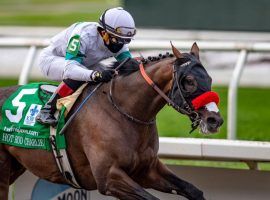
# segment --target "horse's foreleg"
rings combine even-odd
[[[106,180],[101,180],[97,181],[98,188],[101,193],[105,195],[108,195],[116,197],[122,200],[157,200],[159,199],[155,197],[146,191],[138,184],[131,179],[124,171],[120,169],[115,167],[111,167],[109,172],[106,178]]]
[[[185,197],[190,200],[202,200],[206,199],[203,196],[203,192],[201,191],[193,185],[179,178],[172,172],[162,163],[158,160],[155,166],[156,167],[151,168],[147,176],[143,181],[142,185],[147,188],[152,188],[157,190],[160,191],[168,193],[177,194]]]
[[[9,185],[10,174],[11,166],[11,160],[8,154],[4,151],[1,151],[0,149],[0,199],[2,200],[6,200],[8,199]],[[1,150],[1,146],[0,148]]]

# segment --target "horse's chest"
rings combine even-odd
[[[143,151],[139,151],[135,153],[132,160],[130,164],[130,173],[135,174],[140,174],[143,172],[141,171],[146,171],[151,165],[156,158],[156,154],[152,148],[147,148],[147,149]]]

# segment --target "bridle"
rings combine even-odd
[[[188,116],[192,123],[191,125],[191,129],[190,133],[191,133],[199,126],[201,119],[201,118],[198,112],[191,106],[187,102],[183,95],[183,93],[179,84],[179,82],[181,82],[181,80],[179,81],[177,80],[178,74],[179,73],[176,69],[176,65],[174,62],[173,69],[173,83],[169,93],[169,97],[167,97],[173,104],[167,101],[169,106],[171,106],[178,112]],[[177,91],[181,99],[182,105],[180,106],[176,104],[172,101],[170,97],[172,96],[172,89],[174,84],[176,84],[177,88]]]
[[[193,107],[188,104],[182,93],[179,83],[176,79],[178,76],[176,68],[176,64],[174,62],[173,69],[173,84],[172,86],[177,83],[177,90],[179,94],[182,101],[182,105],[180,106],[175,103],[169,96],[171,96],[171,92],[168,97],[153,81],[147,74],[144,68],[143,63],[140,63],[139,66],[141,75],[150,86],[166,101],[168,105],[173,107],[176,111],[186,115],[189,117],[192,123],[191,125],[192,131],[191,129],[190,133],[194,131],[199,125],[201,119],[197,111],[195,111]],[[116,110],[117,110],[128,119],[139,124],[146,125],[150,125],[155,123],[155,119],[148,121],[143,121],[134,117],[120,109],[116,104],[113,98],[113,90],[114,79],[112,79],[111,82],[110,86],[109,99],[112,104]]]

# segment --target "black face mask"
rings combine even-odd
[[[113,41],[111,36],[109,34],[109,44],[108,46],[103,38],[104,45],[113,53],[116,53],[121,50],[124,45],[124,43],[115,42]],[[97,29],[101,36],[102,38],[102,34],[101,31],[103,30],[105,30],[99,27],[97,28],[99,29]]]
[[[184,98],[189,102],[191,102],[191,100],[207,91],[210,91],[211,89],[212,80],[203,66],[194,57],[184,53],[183,55],[187,56],[185,57],[187,58],[182,58],[181,62],[177,61],[176,62],[176,66],[177,74],[176,80],[181,82],[179,84],[182,84],[181,81],[183,77],[190,74],[190,75],[194,76],[197,83],[196,90],[191,93],[184,91],[181,87],[181,91]],[[170,97],[177,105],[182,106],[182,99],[178,90],[179,90],[178,85],[175,83],[172,87],[172,88],[169,94]],[[190,63],[186,66],[180,66],[184,63],[188,62]]]
[[[125,44],[121,44],[115,43],[114,45],[111,41],[108,46],[104,41],[105,46],[113,53],[116,53],[121,50],[124,45]]]

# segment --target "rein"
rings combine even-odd
[[[102,82],[98,84],[87,96],[79,106],[74,113],[73,113],[65,124],[64,126],[59,133],[61,135],[63,134],[71,122],[75,117],[79,111],[83,108],[84,105],[96,91],[97,89],[103,85],[103,82]],[[119,69],[126,63],[131,59],[129,57],[125,59],[115,68],[115,73],[117,74]]]
[[[114,108],[128,119],[139,124],[146,125],[150,125],[154,124],[156,120],[154,119],[150,121],[143,121],[134,117],[127,113],[123,111],[118,107],[120,106],[117,106],[113,98],[112,90],[114,82],[114,79],[111,80],[109,95],[108,97],[110,101]]]
[[[179,112],[183,111],[183,114],[187,114],[189,113],[185,110],[183,110],[177,105],[162,91],[152,80],[146,73],[146,72],[142,63],[140,63],[140,66],[139,64],[141,74],[146,81],[160,96],[164,98],[169,106],[171,106]]]

